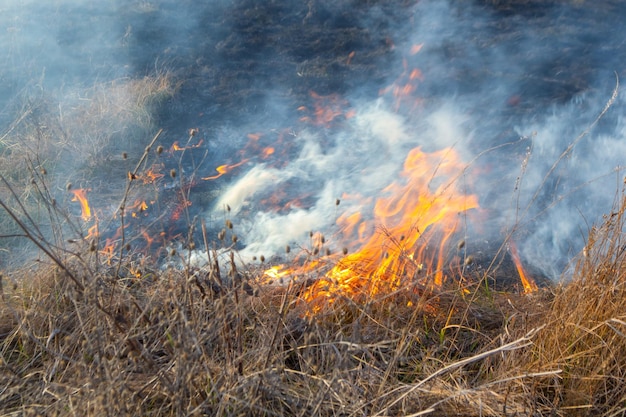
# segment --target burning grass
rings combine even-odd
[[[365,300],[340,297],[313,315],[305,298],[307,282],[275,287],[257,284],[263,271],[232,266],[228,279],[223,278],[215,261],[205,267],[159,270],[148,257],[130,252],[109,263],[86,245],[69,251],[41,242],[53,263],[30,270],[18,270],[4,277],[0,318],[0,402],[3,413],[31,415],[415,415],[620,415],[625,411],[626,327],[624,283],[624,244],[622,232],[626,218],[626,196],[620,195],[613,212],[606,216],[604,223],[591,230],[585,252],[580,256],[573,279],[559,287],[526,294],[492,290],[486,283],[488,272],[462,287],[449,281],[438,288],[404,285],[386,293],[372,294]],[[208,249],[209,258],[216,259],[217,251]]]
[[[169,73],[164,71],[139,79],[123,79],[97,84],[88,89],[74,91],[50,92],[37,88],[34,92],[26,91],[23,96],[15,100],[13,111],[19,116],[0,136],[0,174],[9,181],[0,185],[0,199],[17,211],[21,211],[20,203],[41,231],[49,237],[68,219],[58,218],[51,222],[50,205],[65,203],[59,196],[58,190],[80,188],[85,178],[94,178],[96,172],[102,178],[107,178],[106,186],[99,192],[123,193],[127,170],[131,169],[131,164],[139,159],[145,145],[143,139],[152,129],[152,113],[155,107],[174,94],[178,85]],[[0,264],[21,264],[23,252],[32,248],[23,241],[13,239],[0,254]],[[22,234],[3,210],[0,214],[0,227],[4,238]],[[128,161],[123,161],[123,155],[128,156]],[[18,197],[13,199],[12,192]],[[68,194],[67,200],[73,197]]]
[[[626,296],[624,288],[624,243],[622,233],[626,219],[626,197],[622,192],[604,223],[592,229],[572,279],[556,288],[505,290],[493,287],[494,269],[469,268],[460,255],[450,273],[443,275],[443,260],[452,249],[442,246],[433,257],[415,258],[421,247],[411,238],[428,238],[431,223],[441,223],[428,210],[411,213],[409,223],[421,218],[425,223],[405,231],[385,222],[370,247],[386,247],[379,239],[403,243],[381,263],[376,256],[327,257],[326,271],[318,267],[324,238],[320,237],[306,261],[291,270],[292,279],[282,286],[267,285],[267,266],[236,265],[237,240],[230,217],[218,238],[223,248],[210,240],[204,224],[199,227],[186,211],[189,230],[184,245],[203,251],[208,261],[202,267],[193,264],[190,253],[163,246],[172,267],[164,269],[162,260],[130,243],[140,236],[155,246],[160,244],[144,230],[124,228],[147,204],[135,211],[131,196],[143,177],[155,182],[166,174],[156,173],[147,159],[160,157],[164,147],[155,147],[160,131],[123,176],[126,186],[120,205],[105,228],[118,222],[120,233],[104,241],[92,228],[85,234],[85,226],[102,220],[88,207],[88,193],[68,187],[82,204],[82,213],[73,215],[55,200],[49,184],[58,179],[37,155],[50,155],[40,148],[24,148],[27,177],[0,171],[0,205],[14,232],[3,237],[14,239],[19,234],[42,254],[36,267],[11,268],[0,279],[0,409],[3,414],[44,415],[359,415],[469,415],[620,415],[626,411]],[[375,277],[390,283],[372,291],[333,291],[332,302],[314,302],[332,290],[333,279],[347,286],[351,281],[325,272],[348,261],[352,280],[366,290]],[[421,188],[413,183],[430,175],[409,176],[411,164],[405,170],[410,187],[393,193],[376,207],[399,207],[395,198]],[[441,213],[451,202],[454,179],[426,201]],[[139,82],[139,92],[165,93],[167,84],[146,84]],[[172,169],[170,177],[184,190],[183,170]],[[455,227],[439,232],[441,245],[451,240]],[[475,205],[471,197],[455,206],[453,214]],[[34,204],[24,203],[26,179]],[[400,266],[377,271],[386,261]],[[41,130],[39,138],[44,144],[51,138]],[[519,257],[513,256],[518,271],[523,272]],[[444,172],[445,166],[437,162],[434,171]]]

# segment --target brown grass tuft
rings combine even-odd
[[[509,366],[535,372],[552,369],[561,371],[557,378],[544,378],[523,389],[529,390],[529,398],[538,409],[558,415],[596,416],[601,415],[623,415],[626,411],[626,264],[625,241],[623,232],[626,219],[626,196],[622,193],[617,200],[612,212],[604,217],[604,222],[591,230],[585,250],[578,258],[573,278],[556,289],[553,303],[544,320],[544,327],[538,334],[533,347]]]

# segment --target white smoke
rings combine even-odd
[[[452,146],[460,150],[464,148],[462,144],[471,137],[462,126],[467,119],[449,104],[436,109],[428,114],[424,113],[420,120],[412,120],[393,112],[383,99],[358,108],[354,117],[348,120],[345,126],[334,134],[332,145],[324,148],[321,143],[324,138],[321,131],[304,130],[298,134],[297,139],[301,144],[301,151],[283,168],[279,169],[260,164],[252,167],[229,187],[221,196],[211,217],[220,218],[224,216],[224,207],[230,206],[237,233],[241,233],[245,247],[240,253],[244,261],[260,255],[268,256],[281,253],[286,245],[302,245],[311,232],[321,232],[328,236],[336,236],[338,231],[335,223],[339,215],[360,211],[364,219],[371,219],[371,211],[376,198],[381,195],[381,190],[393,182],[402,170],[404,161],[410,149],[417,147],[434,150]],[[301,185],[300,194],[313,193],[315,202],[309,207],[295,207],[278,212],[273,208],[264,208],[259,205],[260,197],[280,190],[287,181],[296,181]],[[334,242],[330,240],[329,244],[339,246],[350,242]],[[337,198],[342,202],[337,205]]]
[[[412,10],[413,22],[405,43],[397,45],[397,50],[410,51],[411,45],[423,44],[421,51],[413,57],[406,53],[393,64],[387,85],[391,84],[400,72],[414,66],[425,74],[415,94],[426,98],[416,111],[396,111],[389,99],[370,102],[356,99],[352,104],[358,112],[341,130],[331,130],[331,143],[321,144],[326,131],[310,129],[299,132],[301,151],[281,170],[258,165],[232,184],[215,208],[228,204],[249,209],[238,222],[245,247],[243,253],[245,260],[254,255],[280,253],[285,244],[302,243],[311,229],[333,235],[338,214],[358,211],[365,213],[384,187],[396,179],[408,150],[419,145],[427,152],[453,146],[477,174],[467,192],[477,193],[481,207],[488,216],[485,239],[501,240],[511,230],[526,263],[539,269],[552,278],[559,277],[568,260],[582,248],[589,227],[608,211],[621,181],[626,144],[623,118],[614,116],[624,106],[623,97],[619,96],[597,126],[591,126],[612,95],[611,79],[600,80],[603,86],[592,93],[573,94],[569,100],[550,101],[543,97],[535,103],[526,104],[532,111],[517,111],[518,101],[533,100],[532,94],[547,94],[540,89],[550,75],[528,72],[553,65],[554,55],[549,43],[550,32],[526,30],[523,18],[511,27],[517,34],[508,37],[498,32],[497,17],[489,10],[442,1],[422,1]],[[259,188],[279,188],[286,181],[302,184],[301,192],[315,195],[314,204],[277,213],[257,206]],[[585,47],[583,39],[558,38],[556,43],[569,44],[572,49]],[[364,198],[343,201],[338,208],[334,202],[343,195],[358,195]],[[249,186],[264,176],[272,177],[260,187]],[[546,8],[546,15],[568,13],[558,8]],[[468,36],[483,29],[483,39]]]

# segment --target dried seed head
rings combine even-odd
[[[317,247],[315,247],[313,251],[314,256],[315,255],[318,255],[319,253],[319,248]]]
[[[230,212],[231,211],[231,207],[227,204],[226,205],[227,212]]]
[[[160,155],[163,153],[164,149],[162,145],[159,145],[156,150],[157,154]]]
[[[131,248],[130,242],[129,244],[128,242],[125,246],[125,250],[128,252],[130,252]]]
[[[95,252],[97,248],[96,245],[95,241],[93,239],[90,243],[89,250],[91,252]]]
[[[191,128],[189,131],[189,135],[192,137],[196,135],[198,132],[198,128]]]
[[[348,248],[347,247],[343,247],[342,251],[343,255],[347,255],[348,251]]]
[[[128,156],[127,152],[123,152],[122,155],[122,159],[125,160],[129,157]]]
[[[225,223],[227,228],[229,229],[233,229],[233,224],[231,220],[226,220]]]
[[[170,174],[171,177],[174,178],[175,178],[177,174],[175,169],[171,169]]]
[[[331,251],[330,248],[326,248],[325,252],[326,256],[330,256],[331,255]]]
[[[259,259],[261,263],[265,262],[265,258],[264,255],[260,255]]]
[[[237,235],[233,235],[232,238],[231,237],[233,243],[235,243],[239,240],[238,239]]]
[[[43,176],[47,175],[47,171],[46,169],[42,167],[40,171],[41,175],[43,175]]]
[[[464,248],[465,246],[465,241],[464,239],[460,241],[459,241],[457,245],[458,250],[460,250]]]
[[[224,230],[223,228],[218,234],[218,239],[220,240],[224,240],[226,232],[225,228]]]
[[[72,189],[72,183],[67,183],[66,186],[66,190],[69,191]]]
[[[340,199],[338,198],[337,198],[335,204],[337,207],[340,203]]]
[[[190,242],[189,245],[189,249],[191,250],[195,249],[196,245],[195,246],[195,242]]]
[[[470,255],[466,257],[464,263],[465,266],[468,266],[474,263],[474,257],[471,255]]]
[[[288,245],[286,245],[285,250],[286,253],[289,254],[291,250],[290,246]]]

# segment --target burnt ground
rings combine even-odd
[[[182,82],[178,94],[155,110],[155,122],[166,129],[164,140],[166,145],[181,138],[189,128],[198,127],[207,141],[214,144],[209,149],[210,166],[241,160],[247,132],[293,128],[298,129],[301,105],[311,109],[316,104],[311,92],[322,96],[335,95],[355,100],[376,98],[401,73],[408,45],[419,40],[410,37],[424,25],[434,24],[433,31],[448,32],[430,21],[419,21],[412,11],[419,1],[326,1],[288,2],[240,0],[230,4],[194,5],[190,2],[174,3],[164,2],[154,11],[130,9],[123,16],[133,28],[129,54],[134,71],[139,75],[153,71],[156,62],[161,62]],[[510,127],[521,117],[532,117],[534,112],[554,104],[565,103],[580,93],[610,90],[616,74],[623,77],[625,70],[620,61],[626,54],[624,35],[606,28],[620,21],[621,9],[618,1],[604,1],[591,4],[572,1],[475,0],[471,9],[462,4],[450,8],[459,27],[451,28],[450,37],[427,40],[424,47],[428,60],[408,57],[410,66],[419,67],[427,81],[420,86],[420,97],[435,102],[444,94],[470,98],[475,101],[474,115],[488,134],[477,146],[476,151],[518,138]],[[229,179],[217,182],[201,182],[193,184],[191,216],[198,214]],[[177,16],[178,10],[196,7],[195,19],[183,22],[173,34],[168,16]],[[521,143],[507,155],[493,155],[493,164],[517,163],[527,144]],[[190,151],[183,165],[191,166],[201,158],[200,151]],[[506,85],[506,95],[484,94],[496,89]],[[338,126],[325,126],[327,136]],[[170,229],[185,228],[183,223]]]
[[[249,132],[299,128],[302,106],[312,109],[316,104],[312,92],[322,96],[336,95],[351,101],[375,98],[403,72],[403,59],[409,59],[408,66],[420,68],[427,82],[420,84],[419,97],[435,103],[443,95],[470,97],[475,103],[473,112],[487,134],[475,151],[517,138],[511,127],[515,121],[553,103],[563,103],[584,92],[609,91],[615,80],[614,71],[623,78],[626,35],[611,28],[619,27],[623,12],[619,1],[586,2],[572,1],[474,0],[471,9],[464,3],[451,6],[452,20],[459,24],[452,28],[414,14],[415,7],[428,3],[415,0],[352,0],[348,1],[312,0],[302,2],[241,0],[200,5],[190,0],[176,2],[163,0],[154,8],[139,7],[134,3],[119,8],[119,34],[132,27],[132,35],[123,42],[124,55],[134,77],[153,74],[156,67],[168,70],[181,85],[176,95],[153,108],[154,125],[166,129],[161,140],[166,149],[176,140],[185,140],[189,128],[199,128],[205,147],[189,151],[183,161],[167,160],[164,172],[182,167],[191,172],[198,161],[208,162],[204,175],[211,175],[214,165],[238,162]],[[189,219],[201,213],[229,179],[225,177],[219,181],[189,183],[191,205],[188,218],[180,217],[177,224],[166,212],[167,228],[173,236],[184,231]],[[72,47],[77,33],[89,32],[89,24],[76,21],[59,35],[61,41]],[[178,211],[180,196],[170,188],[161,191],[161,211]],[[509,155],[493,155],[494,163],[516,162],[526,145],[522,144]],[[414,57],[406,56],[409,45],[423,41],[425,49]],[[412,38],[413,33],[428,34],[432,26],[432,32],[450,35],[432,39]],[[506,85],[504,95],[485,94]],[[337,126],[321,127],[329,136]]]
[[[399,71],[405,50],[397,47],[410,41],[410,34],[417,29],[411,10],[418,2],[414,0],[348,1],[267,2],[251,0],[239,0],[230,5],[198,6],[197,19],[179,28],[179,33],[170,33],[167,15],[176,13],[176,8],[190,8],[190,3],[164,3],[160,9],[150,13],[131,11],[125,16],[134,29],[129,57],[137,73],[153,71],[155,62],[164,62],[184,82],[178,98],[162,107],[158,119],[166,126],[228,123],[241,118],[271,112],[268,102],[279,102],[284,106],[285,120],[294,120],[296,107],[310,101],[310,90],[322,94],[358,94],[373,98]],[[470,15],[465,5],[452,8],[462,23],[465,36],[462,43],[458,38],[442,41],[432,53],[439,58],[431,69],[424,61],[421,68],[429,82],[421,90],[426,97],[450,92],[450,84],[459,94],[475,93],[495,83],[515,84],[520,97],[513,97],[505,111],[531,111],[539,105],[554,101],[566,101],[576,94],[594,87],[604,68],[612,68],[622,76],[624,71],[619,63],[624,51],[624,36],[607,29],[611,22],[618,24],[621,12],[619,2],[611,1],[596,2],[591,6],[585,2],[563,1],[512,1],[483,0],[473,2],[475,7]],[[479,58],[493,54],[494,49],[503,49],[507,52],[500,63]]]

